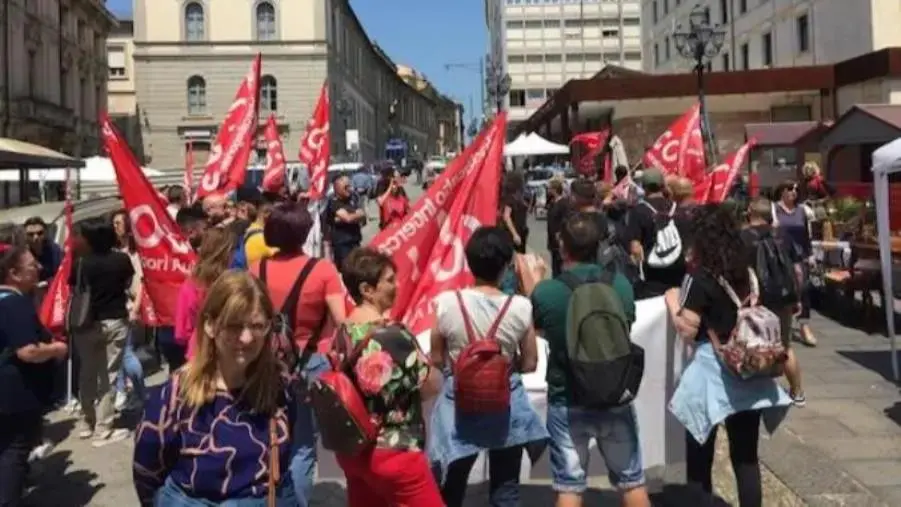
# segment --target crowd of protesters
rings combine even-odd
[[[45,237],[47,225],[35,218],[0,239],[0,484],[0,505],[20,505],[31,453],[42,444],[41,423],[60,395],[56,380],[61,361],[72,355],[81,417],[78,435],[101,446],[131,434],[116,425],[120,414],[141,413],[134,435],[133,478],[141,505],[172,506],[233,505],[309,506],[317,460],[319,406],[310,402],[310,385],[336,365],[348,373],[379,430],[372,447],[360,453],[338,453],[351,506],[462,506],[471,469],[479,453],[488,452],[490,506],[520,506],[520,469],[524,455],[535,461],[548,450],[558,507],[580,506],[588,484],[589,443],[593,438],[625,507],[650,506],[635,410],[630,402],[603,407],[578,405],[572,370],[568,316],[575,291],[570,282],[606,284],[619,318],[630,328],[635,319],[636,300],[663,295],[681,339],[695,348],[695,357],[671,402],[671,409],[686,425],[687,481],[710,493],[716,425],[725,423],[742,507],[762,506],[758,445],[760,421],[771,416],[767,408],[804,403],[799,365],[791,350],[792,321],[800,320],[800,341],[815,344],[807,322],[805,264],[810,253],[809,218],[797,201],[797,184],[781,185],[776,203],[758,196],[746,206],[693,204],[691,187],[650,167],[638,176],[618,167],[616,178],[635,177],[629,192],[614,194],[610,185],[577,178],[567,191],[559,180],[549,182],[548,245],[551,263],[524,261],[529,232],[522,175],[510,173],[503,182],[498,225],[477,229],[464,247],[474,286],[438,295],[428,356],[405,326],[386,318],[398,290],[392,259],[360,244],[368,213],[346,176],[336,180],[320,221],[334,260],[307,255],[302,248],[315,222],[303,200],[242,189],[231,199],[216,194],[190,206],[182,189],[169,189],[169,212],[198,254],[197,264],[179,292],[174,327],[154,329],[156,347],[170,370],[164,384],[146,389],[134,337],[140,319],[141,267],[124,212],[78,224],[75,239],[76,260],[69,284],[91,301],[88,321],[65,341],[53,341],[40,323],[30,293],[58,269],[62,252]],[[728,342],[738,322],[732,293],[742,300],[755,294],[758,246],[769,237],[796,265],[796,298],[769,304],[781,320],[790,393],[783,393],[774,379],[726,379],[711,344]],[[494,354],[505,363],[506,410],[463,409],[461,394],[474,385],[459,364],[472,358],[474,341],[495,342]],[[386,172],[376,197],[381,228],[395,226],[411,209],[400,174]],[[544,423],[526,396],[521,375],[535,371],[539,359],[538,334],[548,342],[548,414]],[[276,338],[285,335],[296,358],[287,363]],[[428,434],[422,405],[433,401]],[[347,310],[347,294],[356,305]]]

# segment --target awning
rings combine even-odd
[[[0,169],[18,169],[58,167],[84,167],[83,161],[41,146],[9,138],[0,138]]]

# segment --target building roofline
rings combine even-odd
[[[362,34],[367,44],[377,59],[381,61],[399,83],[426,100],[433,105],[438,104],[433,98],[421,92],[409,84],[397,74],[397,66],[387,53],[377,44],[372,40],[366,31],[362,23],[348,0],[342,0],[342,3],[347,10],[352,20],[361,34]]]
[[[829,90],[874,79],[888,77],[901,77],[901,48],[892,47],[869,53],[834,64],[707,73],[705,77],[705,95],[746,94],[812,90]],[[516,133],[536,130],[542,125],[562,113],[564,109],[579,102],[669,98],[692,96],[697,94],[697,76],[693,73],[662,74],[638,76],[605,77],[600,74],[588,79],[570,80],[552,96],[528,118],[518,125]]]

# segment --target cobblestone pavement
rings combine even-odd
[[[812,323],[820,338],[820,346],[814,349],[798,348],[805,375],[809,402],[807,408],[792,410],[785,424],[774,436],[762,440],[761,447],[764,507],[839,506],[870,507],[901,504],[901,434],[897,386],[886,380],[887,343],[884,338],[847,329],[817,315]],[[137,505],[131,481],[131,441],[125,440],[97,448],[77,439],[73,432],[74,420],[62,411],[53,414],[47,435],[59,443],[52,453],[38,464],[35,475],[36,485],[28,495],[29,505],[36,507],[121,507]],[[680,485],[684,480],[684,470],[679,466],[670,467],[661,482],[653,484],[654,504],[658,506],[691,507],[709,505],[738,505],[724,431],[719,435],[713,483],[720,499],[711,504]],[[522,486],[523,506],[528,507],[546,507],[553,504],[553,492],[547,481],[531,481]],[[346,505],[341,482],[321,481],[315,487],[313,507],[335,507]],[[594,478],[586,506],[615,507],[618,502],[603,478]],[[544,222],[531,223],[530,243],[538,251],[545,246]],[[470,488],[467,506],[486,506],[488,499],[483,485]],[[329,467],[328,477],[340,476],[326,458],[322,467]],[[160,382],[164,374],[158,373],[149,379],[150,383]],[[418,195],[418,189],[410,189],[413,199]],[[366,233],[371,236],[375,229],[372,225]]]

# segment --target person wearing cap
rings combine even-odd
[[[641,267],[642,281],[636,285],[636,293],[643,297],[651,297],[663,294],[667,289],[680,286],[686,270],[683,242],[687,228],[686,216],[677,212],[677,205],[666,195],[666,182],[663,172],[656,168],[651,167],[644,170],[641,176],[641,185],[645,194],[644,199],[634,206],[629,215],[625,236],[633,262]]]

